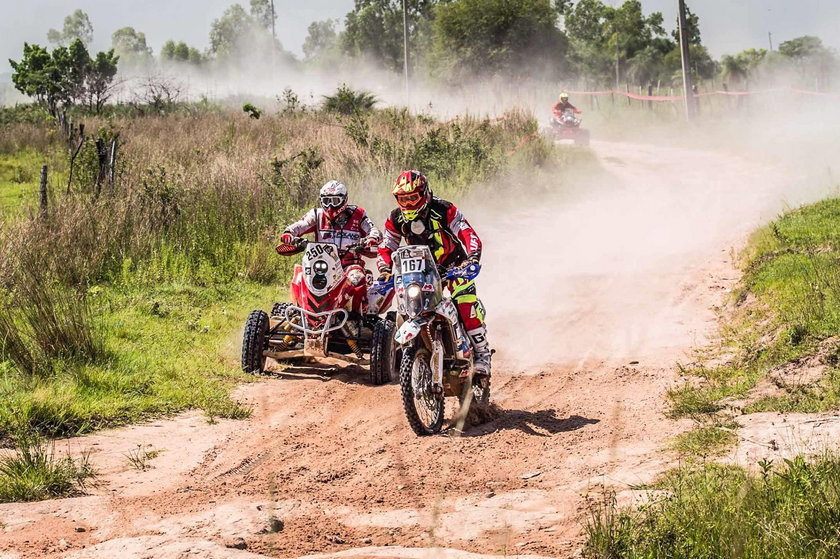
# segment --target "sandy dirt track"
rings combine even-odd
[[[722,154],[599,142],[592,144],[606,172],[591,189],[562,201],[518,203],[500,216],[477,212],[474,221],[488,248],[478,290],[488,306],[492,340],[498,350],[492,383],[496,414],[459,436],[415,437],[404,419],[396,386],[372,387],[352,371],[289,370],[238,391],[255,406],[252,419],[208,425],[199,412],[59,443],[75,452],[89,447],[102,479],[89,496],[40,503],[0,505],[0,558],[351,557],[571,557],[579,553],[584,496],[605,485],[645,482],[675,460],[662,448],[688,424],[667,420],[662,394],[677,381],[672,365],[715,331],[715,307],[737,278],[730,265],[730,247],[784,203],[784,185],[775,170]],[[162,450],[149,471],[134,470],[124,455],[139,444]],[[534,239],[529,249],[510,239]],[[557,247],[547,254],[542,247],[548,239]]]

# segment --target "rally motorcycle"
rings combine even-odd
[[[573,109],[565,109],[561,115],[556,115],[550,119],[551,130],[554,136],[555,140],[573,140],[576,145],[589,146],[589,131],[581,128],[582,119],[576,117]]]
[[[242,370],[250,374],[264,374],[267,357],[280,361],[306,360],[369,367],[370,381],[376,385],[388,383],[396,366],[395,313],[390,318],[379,316],[390,306],[394,293],[386,288],[368,289],[373,277],[360,266],[352,266],[345,271],[342,265],[343,250],[333,243],[311,242],[301,239],[297,243],[280,245],[276,251],[287,256],[303,253],[302,263],[295,265],[291,287],[291,302],[275,304],[270,314],[260,310],[253,310],[246,321],[242,347]],[[358,244],[347,249],[366,256],[371,256]]]
[[[441,274],[428,246],[408,246],[397,249],[393,257],[394,275],[393,282],[398,308],[398,330],[395,337],[403,352],[398,373],[405,413],[412,430],[419,436],[440,433],[444,419],[445,397],[457,397],[461,404],[461,411],[464,415],[472,400],[485,405],[490,399],[490,377],[483,375],[473,375],[473,347],[460,320],[456,303],[443,292]],[[474,279],[480,271],[478,263],[444,272],[443,280]]]

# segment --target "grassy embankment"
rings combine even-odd
[[[66,147],[49,122],[4,122],[0,155],[23,180],[24,189],[3,182],[4,209],[11,217],[0,223],[0,296],[4,304],[0,319],[0,440],[19,446],[15,461],[28,454],[50,455],[42,438],[72,435],[190,408],[201,408],[211,417],[244,417],[249,406],[229,399],[231,386],[247,379],[238,371],[238,331],[248,311],[284,296],[292,261],[274,255],[274,233],[315,203],[319,185],[333,177],[353,185],[353,200],[388,205],[388,186],[400,169],[414,166],[427,172],[438,194],[456,198],[475,184],[505,185],[505,177],[563,163],[552,145],[535,139],[510,158],[506,153],[537,128],[534,119],[515,111],[499,124],[469,117],[447,124],[389,109],[362,116],[338,116],[318,111],[288,111],[251,120],[241,112],[204,105],[157,116],[116,116],[107,122],[87,119],[87,130],[108,137],[118,132],[122,146],[115,187],[94,198],[95,155],[89,147],[82,152],[71,195],[62,194],[66,181],[59,163],[51,181],[53,195],[47,216],[41,219],[32,211],[21,211],[16,196],[37,197],[30,180],[44,160],[65,161]],[[0,500],[36,498],[63,493],[26,489],[5,490],[20,468],[0,464]],[[59,464],[66,472],[87,471]]]
[[[691,458],[653,484],[649,502],[638,509],[618,509],[613,498],[594,504],[588,524],[587,556],[597,558],[665,557],[678,558],[712,557],[731,558],[751,557],[824,558],[840,556],[840,456],[828,453],[817,458],[799,457],[777,465],[766,459],[757,464],[758,476],[738,467],[694,460],[722,453],[737,440],[735,418],[741,414],[765,411],[814,412],[835,411],[840,403],[840,231],[840,199],[831,199],[790,212],[753,235],[740,260],[744,273],[740,288],[733,296],[733,313],[723,332],[721,346],[707,356],[708,363],[685,369],[690,381],[670,394],[673,416],[695,418],[699,427],[675,440],[676,448]]]

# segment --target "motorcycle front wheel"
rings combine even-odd
[[[400,385],[405,414],[412,429],[418,436],[436,434],[441,431],[444,418],[444,398],[442,394],[435,394],[432,390],[432,371],[430,362],[431,354],[425,347],[419,348],[408,348],[403,353],[400,369]]]

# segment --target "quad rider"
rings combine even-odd
[[[314,233],[316,242],[334,243],[338,247],[343,267],[352,286],[351,295],[353,311],[364,313],[367,293],[368,279],[364,266],[363,255],[374,256],[383,237],[363,208],[348,204],[348,192],[345,185],[334,180],[326,183],[319,191],[320,206],[309,211],[298,221],[286,227],[280,239],[284,245],[298,245],[303,235]]]
[[[411,245],[425,245],[429,247],[438,265],[445,270],[479,263],[482,250],[480,238],[459,209],[452,203],[433,196],[431,189],[425,176],[416,170],[404,171],[397,179],[393,191],[398,207],[391,212],[385,223],[384,239],[379,248],[378,268],[380,272],[380,281],[386,281],[390,278],[392,269],[392,254],[399,246],[403,238]],[[491,368],[491,351],[488,344],[483,305],[477,296],[474,280],[458,279],[444,282],[457,306],[461,320],[471,340],[475,353],[475,373],[489,375]]]
[[[576,114],[580,114],[583,112],[569,102],[569,94],[564,92],[560,94],[558,102],[552,106],[552,110],[555,122],[559,123],[561,118],[566,110],[572,110]]]

